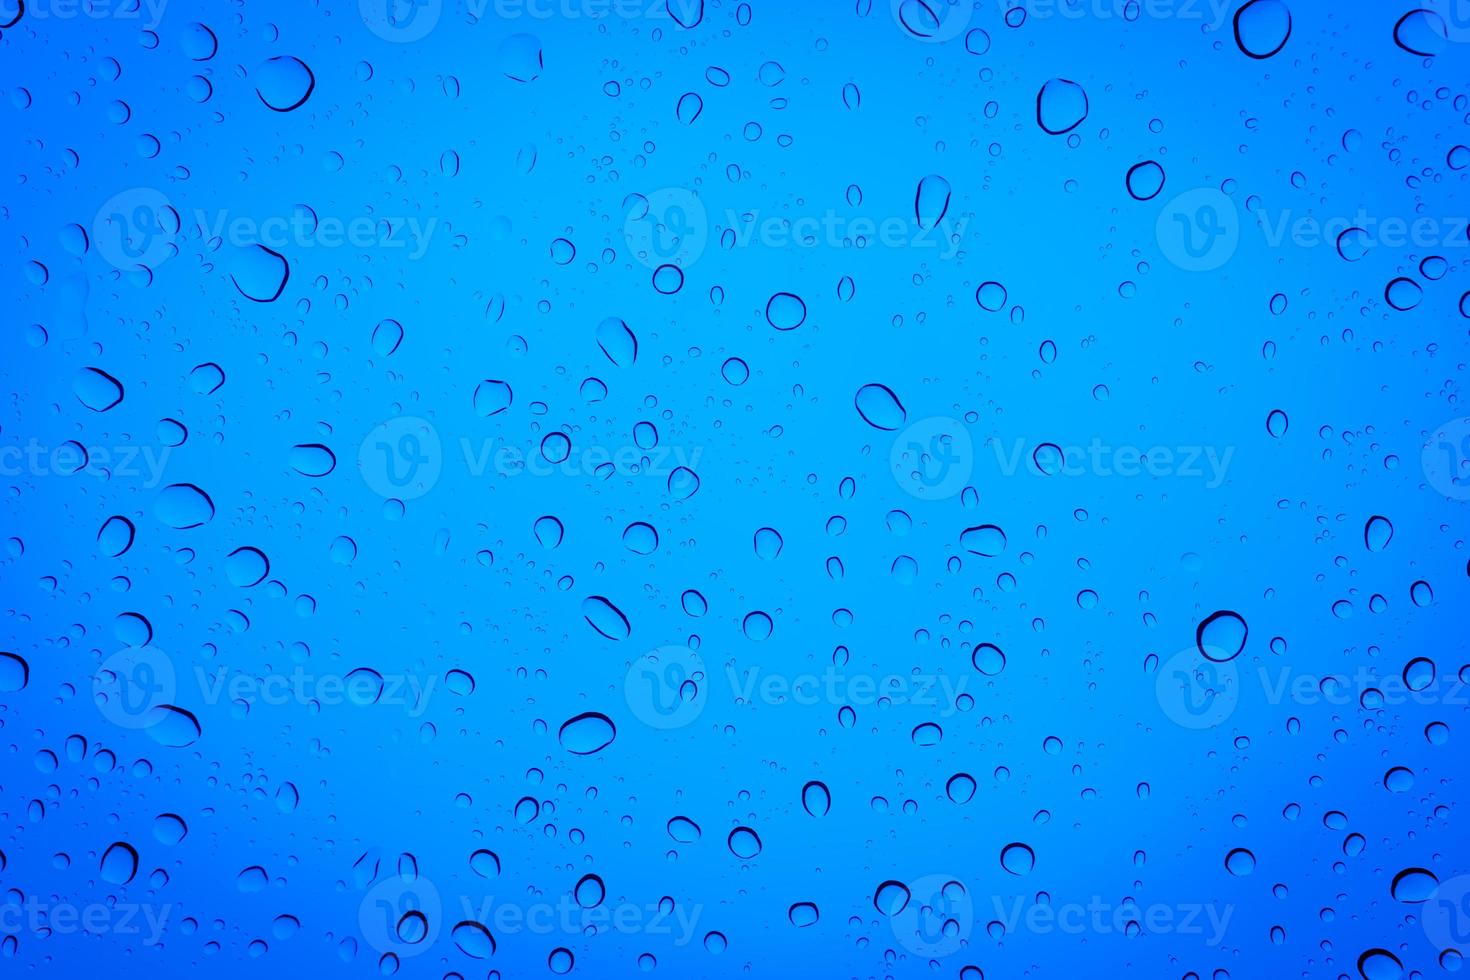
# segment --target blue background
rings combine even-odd
[[[516,977],[573,975],[1036,976],[1439,976],[1470,940],[1463,748],[1470,423],[1466,418],[1469,33],[1452,10],[1396,28],[1411,3],[1290,3],[1291,35],[1271,58],[1248,57],[1286,8],[1261,0],[1236,43],[1235,7],[1188,0],[923,8],[916,0],[794,3],[515,2],[85,5],[30,1],[0,39],[7,188],[0,200],[5,292],[0,670],[0,953],[18,974]],[[1055,78],[1086,91],[1086,117],[1060,136],[1038,125],[1038,94]],[[1198,628],[1220,610],[1249,624],[1222,649]],[[776,330],[767,308],[780,292],[801,297],[805,320]],[[1129,194],[1128,170],[1151,160],[1165,186]],[[593,910],[572,898],[589,873],[606,885]],[[977,668],[980,643],[1004,650],[1003,671]],[[829,788],[830,810],[802,805],[810,781]],[[496,937],[494,955],[468,941],[476,918]],[[1335,239],[1366,224],[1361,259]],[[1031,848],[1033,868],[1000,857],[1013,842]],[[757,855],[728,839],[740,826],[760,836]]]

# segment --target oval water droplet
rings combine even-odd
[[[613,723],[607,716],[597,712],[587,712],[570,719],[561,726],[558,737],[563,748],[574,755],[590,755],[600,751],[612,743],[616,736],[616,729]]]
[[[906,411],[894,392],[883,384],[871,383],[861,387],[857,392],[855,398],[855,406],[862,419],[874,428],[884,431],[893,431],[899,429],[904,423],[907,416]]]

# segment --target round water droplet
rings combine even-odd
[[[966,529],[960,535],[960,545],[972,554],[983,557],[996,557],[1005,552],[1007,545],[1007,538],[1003,530],[997,526],[987,524]]]
[[[909,903],[911,896],[910,890],[904,883],[894,880],[882,882],[875,891],[874,900],[874,906],[880,914],[891,917],[901,914]]]
[[[108,847],[101,857],[99,872],[103,881],[116,885],[125,885],[131,882],[135,876],[138,868],[139,856],[137,852],[131,845],[124,842],[115,842]]]
[[[1432,897],[1439,884],[1437,876],[1427,869],[1419,868],[1409,868],[1396,875],[1391,884],[1391,896],[1401,902],[1415,904],[1426,902]]]
[[[563,724],[558,735],[560,743],[567,751],[577,755],[590,755],[600,751],[612,743],[616,736],[616,730],[611,720],[605,715],[595,712],[589,712],[574,717]]]
[[[12,693],[21,691],[27,686],[29,678],[29,666],[27,661],[17,654],[8,652],[0,652],[0,693]]]
[[[601,635],[609,640],[620,641],[628,638],[631,633],[631,626],[625,615],[609,600],[600,596],[592,596],[583,601],[582,613],[588,624]]]
[[[254,302],[267,303],[275,301],[282,293],[289,280],[290,268],[284,255],[262,245],[256,244],[235,250],[230,267],[231,280],[241,295]]]
[[[1038,92],[1036,103],[1036,115],[1038,124],[1047,134],[1060,135],[1072,131],[1085,120],[1089,109],[1088,97],[1082,86],[1070,79],[1054,78],[1047,81]]]
[[[1165,171],[1158,162],[1150,160],[1134,165],[1126,174],[1126,185],[1128,192],[1135,200],[1144,201],[1150,200],[1161,192],[1165,183]]]
[[[1035,862],[1035,854],[1031,847],[1023,843],[1016,842],[1007,845],[1002,849],[1000,858],[1003,869],[1012,875],[1021,876],[1027,875],[1033,870]]]
[[[1225,867],[1230,874],[1237,877],[1249,876],[1255,870],[1255,855],[1247,849],[1238,848],[1230,851],[1225,857]]]
[[[855,398],[855,406],[859,414],[870,426],[883,431],[893,431],[901,428],[907,418],[906,411],[893,391],[882,384],[871,383],[861,387],[857,392]]]
[[[477,416],[483,418],[493,417],[509,409],[513,402],[513,392],[509,384],[501,380],[487,379],[478,384],[473,395],[473,407]]]
[[[1250,0],[1235,12],[1233,24],[1236,43],[1240,50],[1253,59],[1264,59],[1272,57],[1284,47],[1291,34],[1292,22],[1290,11],[1282,0]]]
[[[253,77],[257,94],[264,105],[277,112],[286,112],[294,110],[306,102],[314,90],[315,78],[310,68],[301,59],[291,56],[283,56],[270,58],[256,70]]]
[[[1386,517],[1374,515],[1366,523],[1364,533],[1364,540],[1367,550],[1371,552],[1380,552],[1387,548],[1393,536],[1394,530],[1393,524]]]
[[[189,529],[199,527],[210,522],[215,514],[214,504],[206,492],[193,484],[181,483],[165,487],[154,501],[154,514],[163,524],[176,529]]]
[[[313,443],[293,446],[288,456],[288,465],[298,474],[314,478],[322,478],[332,473],[336,466],[336,457],[332,450],[325,445]]]
[[[766,307],[766,317],[769,324],[777,330],[786,331],[798,328],[805,322],[807,315],[807,306],[801,298],[792,293],[780,292],[772,296]]]
[[[87,367],[77,374],[73,381],[73,391],[80,402],[89,409],[99,413],[108,411],[122,402],[124,398],[124,388],[118,380],[99,368]]]
[[[831,795],[827,786],[822,781],[810,781],[803,788],[801,796],[803,807],[809,815],[820,818],[825,816],[830,812],[831,804]]]
[[[675,816],[668,821],[666,827],[667,832],[674,841],[684,844],[692,844],[697,842],[702,836],[701,828],[691,819],[681,816]]]
[[[952,191],[950,183],[943,176],[932,174],[922,178],[917,187],[915,201],[916,219],[921,229],[929,230],[937,227],[946,215],[951,201]]]
[[[1225,662],[1235,659],[1243,651],[1248,635],[1248,627],[1243,617],[1233,611],[1223,610],[1210,615],[1197,627],[1196,638],[1197,647],[1207,659],[1217,662]]]
[[[762,843],[759,837],[753,829],[741,826],[730,832],[727,841],[727,846],[734,855],[745,860],[753,859],[762,852]]]

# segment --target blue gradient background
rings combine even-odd
[[[1425,59],[1394,43],[1407,4],[1291,3],[1292,35],[1274,58],[1249,59],[1235,43],[1232,3],[1093,3],[947,10],[939,37],[915,37],[913,2],[714,3],[687,29],[654,2],[399,6],[399,28],[352,2],[83,7],[50,0],[0,32],[7,189],[0,201],[8,317],[3,354],[0,679],[0,955],[15,975],[517,977],[551,975],[564,948],[579,976],[1056,977],[1437,977],[1470,939],[1464,820],[1466,504],[1466,219],[1469,47],[1445,10],[1447,40]],[[115,714],[118,654],[145,643],[164,659],[201,734],[183,746]],[[256,689],[300,672],[327,686],[362,667],[423,692],[409,701],[212,696],[199,671]],[[1218,482],[1176,463],[1132,475],[1089,463],[1045,476],[1031,451],[1096,442],[1115,449],[1209,451],[1229,463]],[[1279,221],[1357,222],[1431,220],[1432,240],[1375,244],[1351,263],[1332,244],[1273,239]],[[941,494],[912,493],[890,463],[910,424],[935,417],[964,476]],[[1225,250],[1194,272],[1168,236],[1180,194],[1200,189],[1227,202]],[[428,430],[430,481],[394,502],[380,447]],[[1055,77],[1086,89],[1088,117],[1066,137],[1037,126],[1037,91]],[[316,218],[274,245],[291,271],[278,299],[254,303],[236,286],[270,279],[260,229],[308,210]],[[1250,636],[1228,667],[1199,660],[1195,630],[1217,609],[1240,613]],[[656,291],[646,231],[660,215],[682,230],[683,289]],[[838,671],[838,694],[742,697],[734,676],[793,682]],[[562,723],[587,711],[610,718],[617,738],[590,756],[568,752]],[[315,89],[291,112],[264,104],[280,87],[268,58],[308,64]],[[694,649],[703,668],[680,727],[659,727],[680,686],[668,648]],[[171,527],[165,486],[197,484],[215,507],[202,527]],[[868,425],[854,398],[869,383],[887,385],[906,410],[897,432]],[[940,235],[916,227],[916,186],[933,174],[953,190]],[[1108,922],[1063,929],[1007,913],[1103,905]],[[607,596],[629,620],[629,636],[609,640],[583,617],[588,596]],[[596,342],[608,316],[637,334],[637,363],[612,364]],[[455,924],[479,917],[495,933],[496,953],[477,960],[455,942]],[[1418,656],[1437,668],[1425,691],[1373,701]],[[779,332],[764,313],[777,292],[802,296],[806,322]],[[1124,175],[1147,159],[1167,173],[1156,198],[1131,198]],[[606,882],[602,912],[562,911],[587,873]],[[132,881],[108,880],[102,856],[118,841],[139,853]],[[987,523],[1005,529],[1003,553],[973,554],[961,532]],[[179,223],[153,236],[131,216],[162,195]],[[137,527],[132,548],[114,557],[98,531],[115,514]],[[489,378],[511,385],[511,407],[485,417],[474,393]],[[318,233],[327,221],[367,223],[370,243],[330,244]],[[1412,867],[1433,872],[1438,891],[1396,897],[1391,882]],[[874,898],[889,879],[910,885],[911,907],[889,917]],[[58,473],[53,452],[74,440],[93,452],[83,473]],[[126,397],[98,413],[91,367],[118,379]],[[1422,302],[1396,311],[1384,290],[1399,275],[1420,283]],[[545,465],[538,447],[552,431],[570,435],[571,464]],[[238,548],[270,557],[264,581],[240,585]],[[429,919],[422,942],[384,930],[413,907]],[[726,846],[737,825],[756,829],[763,850],[747,860]],[[1018,877],[999,858],[1012,841],[1034,850],[1035,868]],[[830,813],[808,813],[801,788],[816,779],[830,787]],[[331,449],[331,473],[302,472],[303,444]],[[651,555],[624,546],[633,521],[658,529]],[[1006,651],[998,676],[971,665],[981,642]],[[750,227],[821,221],[810,241]],[[778,556],[758,555],[752,536],[769,526],[785,540]],[[1364,545],[1373,514],[1393,522],[1387,548]],[[906,229],[896,242],[863,236],[859,218]],[[389,317],[405,330],[391,354],[371,340]],[[700,478],[687,500],[667,480],[681,462]],[[178,844],[154,833],[166,812],[189,825]],[[1004,284],[1004,310],[976,304],[985,281]],[[763,642],[742,627],[756,609],[776,624]],[[945,792],[957,772],[978,784],[963,804]],[[671,839],[675,815],[701,826],[697,842]],[[498,876],[471,870],[477,849],[499,855]],[[898,697],[847,687],[897,676]],[[814,902],[820,921],[798,929],[787,912]],[[535,533],[548,515],[565,529],[556,548]],[[1225,867],[1240,847],[1256,858],[1246,876]],[[709,602],[697,619],[680,602],[694,588]],[[166,418],[189,432],[168,449]]]

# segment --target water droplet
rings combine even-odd
[[[1078,127],[1086,118],[1089,108],[1088,98],[1082,86],[1070,79],[1054,78],[1047,81],[1038,92],[1036,103],[1036,115],[1038,124],[1044,132],[1053,135],[1062,135]]]
[[[296,109],[307,101],[315,88],[315,78],[310,68],[300,59],[290,56],[272,57],[261,65],[254,74],[257,95],[266,106],[277,112],[287,112]]]
[[[1000,859],[1003,869],[1012,875],[1021,876],[1027,875],[1033,870],[1035,862],[1035,854],[1031,847],[1023,843],[1016,842],[1006,845],[1001,852]]]
[[[1248,635],[1248,627],[1243,617],[1233,611],[1221,610],[1208,617],[1197,627],[1196,638],[1197,647],[1203,656],[1215,662],[1225,662],[1235,659],[1243,651]]]
[[[762,842],[754,830],[748,827],[740,826],[731,831],[727,840],[727,846],[734,855],[745,860],[753,859],[762,852]]]
[[[1289,8],[1280,0],[1250,0],[1237,10],[1233,22],[1236,43],[1241,51],[1253,59],[1264,59],[1272,57],[1284,47],[1291,34],[1292,20]]]
[[[612,743],[616,736],[616,730],[611,720],[605,715],[595,712],[588,712],[574,717],[563,724],[558,735],[560,743],[567,751],[577,755],[590,755],[598,752]]]
[[[857,392],[855,398],[855,406],[859,414],[870,426],[883,431],[893,431],[901,428],[907,417],[906,411],[893,391],[882,384],[871,383],[861,387]]]

